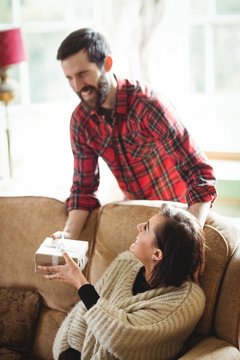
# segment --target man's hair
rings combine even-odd
[[[163,259],[154,267],[150,281],[150,286],[154,288],[162,286],[179,286],[188,279],[193,277],[194,272],[199,268],[203,259],[203,253],[205,249],[205,238],[203,230],[195,217],[187,211],[178,209],[174,207],[164,204],[159,213],[166,218],[166,222],[163,227],[158,226],[155,231],[156,241],[155,245],[163,252]]]
[[[100,33],[93,30],[89,28],[82,28],[71,33],[63,40],[58,50],[57,55],[57,60],[63,60],[72,55],[82,50],[86,51],[88,55],[89,61],[96,63],[100,69],[103,65],[105,57],[110,54],[110,48],[104,37]]]

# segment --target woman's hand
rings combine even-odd
[[[40,269],[46,273],[45,278],[51,280],[58,280],[62,282],[67,283],[77,288],[78,289],[83,285],[89,283],[83,274],[80,268],[79,267],[67,253],[68,252],[63,252],[63,256],[65,260],[65,264],[63,265],[51,266],[38,266],[39,270]]]

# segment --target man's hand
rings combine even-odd
[[[67,239],[73,239],[77,240],[80,238],[80,234],[87,220],[89,213],[88,211],[77,209],[78,210],[73,210],[69,212],[67,221],[63,231],[57,231],[50,236],[54,239],[59,239],[63,236],[62,235],[64,231],[64,238]]]
[[[197,218],[202,227],[204,227],[205,222],[209,211],[210,210],[211,202],[199,202],[201,203],[196,203],[190,206],[189,208],[189,212]]]
[[[71,285],[77,288],[78,289],[83,285],[88,283],[87,279],[86,279],[81,270],[79,267],[67,253],[68,252],[63,252],[63,256],[65,260],[65,264],[63,265],[51,266],[38,266],[38,268],[42,271],[46,273],[45,278],[51,280],[58,280]]]
[[[49,236],[54,240],[59,239],[70,239],[71,237],[70,232],[64,231],[58,231],[54,233]]]

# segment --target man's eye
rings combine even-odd
[[[83,71],[85,72],[82,72],[78,74],[78,78],[82,79],[82,77],[83,79],[86,75],[87,77],[88,71]]]
[[[145,232],[147,229],[147,224],[145,224],[143,228]]]

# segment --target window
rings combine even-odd
[[[227,180],[240,180],[240,148],[238,136],[240,129],[240,24],[240,3],[236,0],[207,0],[203,1],[189,0],[189,12],[190,16],[188,23],[190,42],[189,52],[190,56],[190,91],[192,94],[193,103],[199,110],[197,120],[198,125],[198,132],[201,133],[200,142],[205,150],[209,150],[209,155],[213,157],[219,157],[215,152],[220,152],[220,158],[224,159],[236,159],[237,161],[222,162],[218,160],[213,162],[214,167],[218,178]],[[206,131],[201,131],[203,126]]]
[[[22,26],[28,57],[27,62],[11,68],[12,77],[18,81],[21,90],[9,110],[11,122],[12,154],[15,176],[26,182],[26,173],[31,187],[37,181],[50,192],[58,186],[61,193],[68,195],[72,174],[72,158],[68,133],[70,115],[78,100],[68,86],[56,57],[57,48],[64,37],[74,30],[84,26],[97,28],[105,34],[113,50],[115,72],[125,77],[138,78],[149,81],[157,91],[164,93],[176,107],[182,120],[204,150],[240,154],[239,138],[240,124],[240,0],[125,0],[120,2],[112,0],[0,0],[0,28],[11,26]],[[229,177],[233,175],[240,179],[240,172],[234,164],[234,171],[229,171]],[[0,136],[0,142],[6,145],[2,122]],[[105,169],[102,176],[104,180],[110,178],[110,173]],[[4,176],[3,161],[0,161],[0,176]],[[4,111],[0,106],[0,113]]]
[[[108,14],[108,0],[101,1],[93,0],[54,0],[50,1],[44,0],[0,0],[0,29],[17,26],[21,27],[27,54],[27,61],[11,67],[9,71],[11,78],[17,81],[19,90],[8,108],[11,134],[11,151],[14,179],[16,179],[18,191],[21,187],[29,192],[39,189],[45,193],[60,193],[64,196],[68,196],[72,174],[72,156],[69,138],[69,121],[71,113],[78,100],[68,86],[62,72],[60,64],[56,59],[56,53],[61,41],[72,31],[82,26],[101,26]],[[1,121],[0,126],[0,142],[3,148],[0,164],[0,178],[5,179],[8,175],[8,168],[7,145],[4,128],[6,124]],[[0,105],[0,118],[4,120],[5,109]]]
[[[171,0],[166,2],[165,14],[162,23],[155,32],[152,43],[156,45],[151,54],[151,68],[153,72],[151,76],[155,85],[167,93],[180,112],[183,121],[193,134],[202,148],[209,151],[240,152],[238,136],[240,129],[240,27],[240,6],[237,0]]]
[[[239,93],[240,75],[240,52],[239,48],[240,30],[240,7],[239,2],[234,0],[228,1],[224,0],[218,1],[205,1],[203,8],[199,6],[202,2],[192,0],[190,10],[192,20],[190,30],[190,53],[192,56],[190,61],[192,72],[192,87],[193,91],[200,93],[204,92],[220,94],[230,94]]]
[[[33,0],[0,0],[0,24],[1,28],[8,26],[21,26],[25,42],[28,57],[27,62],[17,67],[18,70],[13,69],[14,73],[14,78],[20,78],[21,90],[22,98],[16,98],[18,103],[27,104],[36,104],[62,101],[68,99],[70,95],[61,72],[60,66],[56,60],[57,49],[61,41],[72,31],[79,27],[88,24],[89,27],[94,22],[97,24],[101,18],[101,12],[97,13],[92,10],[96,8],[96,0],[90,0],[86,2],[82,0],[55,0],[49,1],[45,0],[41,1]]]

